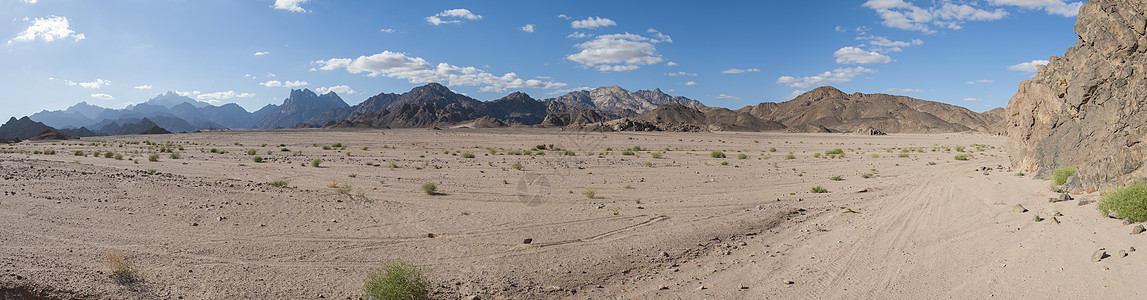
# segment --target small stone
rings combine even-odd
[[[857,193],[865,193],[869,191],[867,188],[863,188],[859,190],[858,189]]]
[[[1136,250],[1137,249],[1133,247],[1129,247],[1128,252],[1135,252]]]
[[[1127,252],[1124,250],[1119,250],[1117,254],[1117,257],[1122,258],[1127,256]]]
[[[427,233],[427,238],[434,238],[437,236],[433,233]]]
[[[1051,214],[1053,217],[1062,216],[1064,215],[1058,211],[1053,211]]]
[[[193,223],[192,226],[199,226],[199,224],[197,223]]]
[[[989,175],[989,172],[985,171],[984,170],[983,175]]]
[[[1019,204],[1015,204],[1017,205],[1013,206],[1013,212],[1022,213],[1024,213],[1028,211],[1026,208]]]
[[[1128,217],[1123,220],[1123,225],[1129,225],[1133,223],[1132,219]]]
[[[1049,221],[1049,224],[1057,225],[1061,223],[1060,222],[1056,217],[1051,217]]]
[[[466,298],[464,299],[471,300],[480,300],[480,297],[477,295],[472,295]]]
[[[794,281],[788,280],[790,281],[786,281],[785,284],[787,285],[791,285],[795,283]]]
[[[524,239],[522,243],[525,244],[530,244],[534,241],[533,240],[532,238],[528,238]]]
[[[1091,259],[1094,262],[1099,262],[1104,258],[1108,257],[1108,256],[1105,251],[1101,250],[1097,250],[1092,254]]]
[[[670,257],[670,256],[666,251],[665,253],[664,251],[659,254],[663,257]]]
[[[707,289],[707,287],[703,285],[699,286],[696,290],[703,290]]]
[[[669,288],[668,286],[662,285],[659,288],[659,290],[668,290]]]
[[[740,284],[738,289],[745,290],[749,289],[749,287],[743,284]]]
[[[1132,228],[1131,233],[1134,234],[1138,234],[1142,233],[1147,230],[1142,224],[1139,224]]]

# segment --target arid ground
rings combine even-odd
[[[0,257],[0,297],[147,299],[358,299],[367,274],[397,259],[413,262],[433,279],[437,298],[525,299],[554,298],[708,299],[867,298],[1143,298],[1147,261],[1131,248],[1147,249],[1147,242],[1118,220],[1101,217],[1093,204],[1078,205],[1078,199],[1097,199],[1099,194],[1076,195],[1073,201],[1050,203],[1049,183],[1010,169],[1003,137],[960,134],[866,136],[835,134],[746,133],[593,133],[535,129],[450,129],[436,130],[297,130],[220,132],[90,138],[58,142],[24,143],[0,148]],[[121,250],[140,268],[136,281],[113,280],[105,255]],[[1090,257],[1101,247],[1109,256],[1096,263]],[[429,196],[420,186],[434,182],[438,193]],[[839,147],[844,157],[824,153]],[[1029,211],[1013,212],[1016,203]],[[818,185],[828,193],[811,192]]]

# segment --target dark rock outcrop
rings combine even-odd
[[[53,130],[55,129],[40,122],[33,121],[27,116],[17,119],[13,116],[9,121],[2,125],[0,125],[0,139],[12,140],[15,139],[25,140],[34,137],[47,130]]]
[[[1076,166],[1080,188],[1095,188],[1128,183],[1147,176],[1144,157],[1147,153],[1143,142],[1147,141],[1147,108],[1143,105],[1147,96],[1147,26],[1147,0],[1097,0],[1085,3],[1079,11],[1074,29],[1079,38],[1075,46],[1069,48],[1062,57],[1050,57],[1048,65],[1039,67],[1038,73],[1030,80],[1023,81],[1007,106],[1007,148],[1013,166],[1045,178],[1058,166]]]
[[[48,129],[33,137],[28,139],[30,141],[46,141],[65,140],[78,139],[77,137],[71,136],[52,129]]]
[[[142,135],[163,134],[170,134],[171,132],[165,129],[158,126],[151,126],[153,127],[138,133]]]
[[[308,89],[302,90],[292,90],[289,97],[280,105],[270,104],[252,114],[255,121],[249,126],[254,129],[292,128],[297,124],[305,122],[318,115],[332,110],[348,108],[349,107],[334,91],[323,95],[318,95]]]

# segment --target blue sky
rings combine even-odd
[[[707,105],[733,108],[788,99],[817,86],[832,85],[846,92],[898,94],[963,106],[978,111],[1005,106],[1020,81],[1032,77],[1036,65],[1074,45],[1077,37],[1072,30],[1080,2],[1057,0],[685,1],[420,1],[236,0],[166,1],[0,0],[0,76],[5,116],[23,116],[45,109],[62,109],[81,101],[116,109],[170,90],[210,103],[237,103],[251,111],[284,100],[292,87],[337,92],[352,106],[379,92],[403,92],[428,82],[439,82],[479,100],[493,100],[517,90],[542,100],[573,90],[618,85],[630,90],[660,88],[670,94],[690,97]]]

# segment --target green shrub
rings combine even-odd
[[[436,184],[432,182],[425,182],[421,187],[422,191],[428,195],[433,195],[436,193],[437,189]]]
[[[819,153],[814,153],[813,156],[815,158],[819,158],[821,157],[821,153],[817,152]]]
[[[1066,181],[1068,177],[1072,176],[1076,173],[1076,169],[1073,167],[1061,167],[1053,170],[1053,180],[1055,185],[1063,185]]]
[[[593,189],[585,189],[587,190],[583,191],[583,195],[589,199],[593,199],[595,197],[596,193],[597,192]]]
[[[954,147],[957,152],[963,152],[965,151],[965,147],[964,146],[960,146],[958,145]]]
[[[148,156],[148,161],[153,162],[157,162],[159,158],[159,155],[157,154],[152,154]]]
[[[747,158],[749,156],[745,155],[747,154],[742,153],[738,154],[737,158],[742,160]]]
[[[125,255],[122,250],[114,250],[106,253],[106,263],[110,270],[113,277],[120,282],[128,282],[136,280],[139,273],[138,269],[134,263],[130,256]]]
[[[322,162],[322,160],[320,159],[315,159],[311,161],[311,166],[316,168],[320,166]]]
[[[570,150],[565,150],[567,151],[564,151],[563,155],[570,156],[576,156],[576,153],[574,151]]]
[[[169,157],[172,159],[180,159],[180,154],[178,153],[170,153]]]
[[[812,188],[811,187],[811,191],[814,193],[828,193],[828,190],[819,185]]]
[[[726,158],[726,154],[720,151],[712,151],[711,153],[711,157],[714,158]]]
[[[632,150],[630,149],[626,149],[621,152],[622,155],[635,155],[635,152]]]
[[[86,156],[84,152],[80,150],[78,150],[74,152],[74,156]]]
[[[830,155],[835,154],[839,155],[844,153],[842,149],[838,148],[836,148],[831,150],[825,151],[826,156],[827,155]]]
[[[523,165],[519,162],[514,162],[511,167],[516,170],[521,170],[523,169]]]
[[[909,154],[905,153],[902,153],[898,154],[898,157],[901,158],[908,158],[909,156]]]
[[[772,147],[771,146],[768,150],[768,152],[776,152],[777,150],[776,148]]]
[[[283,187],[287,185],[288,185],[288,181],[284,180],[275,180],[277,181],[273,181],[269,184],[275,187]]]
[[[462,155],[463,158],[475,158],[475,155],[472,153],[468,152],[464,152]]]
[[[871,173],[866,173],[860,176],[865,179],[866,179],[870,178],[875,174]]]
[[[790,160],[795,159],[795,155],[791,154],[789,154],[785,156],[786,161],[787,160]]]
[[[114,159],[118,160],[122,160],[123,158],[122,154],[115,154]]]
[[[219,153],[220,151],[220,150],[216,148],[213,148],[208,151],[211,153]]]
[[[107,158],[113,158],[115,154],[113,152],[109,151],[105,153],[104,152],[104,157]],[[47,151],[45,151],[45,155],[46,154],[50,151],[52,151],[54,155],[54,151],[50,150]]]
[[[834,176],[829,178],[831,179],[829,180],[838,181],[842,181],[843,179],[843,177],[841,176]]]
[[[871,158],[878,158],[880,157],[879,154],[873,154],[872,153]]]
[[[374,272],[366,279],[363,289],[364,298],[381,299],[424,300],[431,299],[430,294],[430,284],[428,279],[424,277],[416,266],[408,262],[398,261],[387,265],[385,269]]]
[[[1098,203],[1097,208],[1107,215],[1119,218],[1130,218],[1134,222],[1142,222],[1147,221],[1147,184],[1140,183],[1136,183],[1112,190],[1105,193],[1106,195]]]
[[[347,195],[352,190],[352,186],[349,184],[343,184],[343,185],[336,187],[336,193],[343,195]]]
[[[955,160],[965,161],[972,157],[971,156],[970,154],[959,154],[954,157]]]
[[[260,156],[255,156],[253,159],[254,162],[256,163],[260,163],[264,162],[264,158]]]
[[[663,156],[663,154],[658,152],[653,152],[652,154],[651,152],[651,157],[655,159],[661,159]]]

